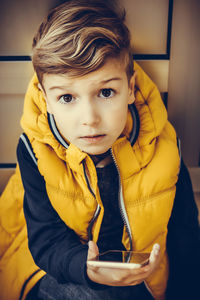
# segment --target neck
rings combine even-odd
[[[95,166],[99,167],[103,167],[112,161],[110,153],[110,150],[108,150],[108,151],[102,154],[96,155],[90,155],[90,156],[92,159],[95,165]]]

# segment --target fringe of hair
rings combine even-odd
[[[41,85],[43,74],[63,74],[67,73],[71,76],[79,76],[87,74],[100,68],[108,57],[123,57],[128,78],[132,77],[133,71],[133,64],[130,46],[130,34],[128,29],[124,22],[125,18],[125,12],[117,7],[111,9],[109,1],[95,0],[97,1],[76,0],[72,0],[66,2],[50,11],[40,26],[33,40],[32,51],[33,49],[32,59],[33,65]]]

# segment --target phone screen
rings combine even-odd
[[[131,251],[125,251],[111,250],[113,251],[108,251],[100,254],[89,262],[89,265],[95,266],[99,266],[113,268],[135,268],[143,266],[147,264],[148,264],[149,260],[150,253],[142,252],[142,253]]]

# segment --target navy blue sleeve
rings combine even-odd
[[[17,156],[25,192],[24,197],[24,212],[27,225],[29,246],[32,255],[36,264],[42,269],[55,278],[60,283],[71,282],[83,284],[87,284],[88,280],[86,274],[86,265],[88,246],[81,243],[79,238],[73,230],[66,226],[52,206],[47,195],[44,179],[39,172],[37,167],[30,155],[22,140],[20,138],[17,149]]]
[[[200,299],[200,293],[199,289],[200,283],[200,232],[198,218],[198,211],[193,192],[192,185],[189,173],[183,161],[182,160],[179,177],[176,187],[177,189],[172,212],[168,227],[167,247],[169,259],[169,265],[170,269],[168,287],[168,299],[172,300],[175,299]]]

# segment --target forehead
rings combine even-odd
[[[83,84],[91,86],[97,85],[100,83],[106,83],[110,81],[110,79],[127,80],[127,77],[125,65],[122,61],[123,60],[112,58],[108,58],[110,59],[107,59],[104,65],[100,68],[83,76],[78,76],[78,77],[67,75],[69,74],[44,74],[43,79],[43,84],[44,88],[48,90],[52,90],[55,86],[60,86],[65,85],[73,87],[74,86],[78,85]]]

